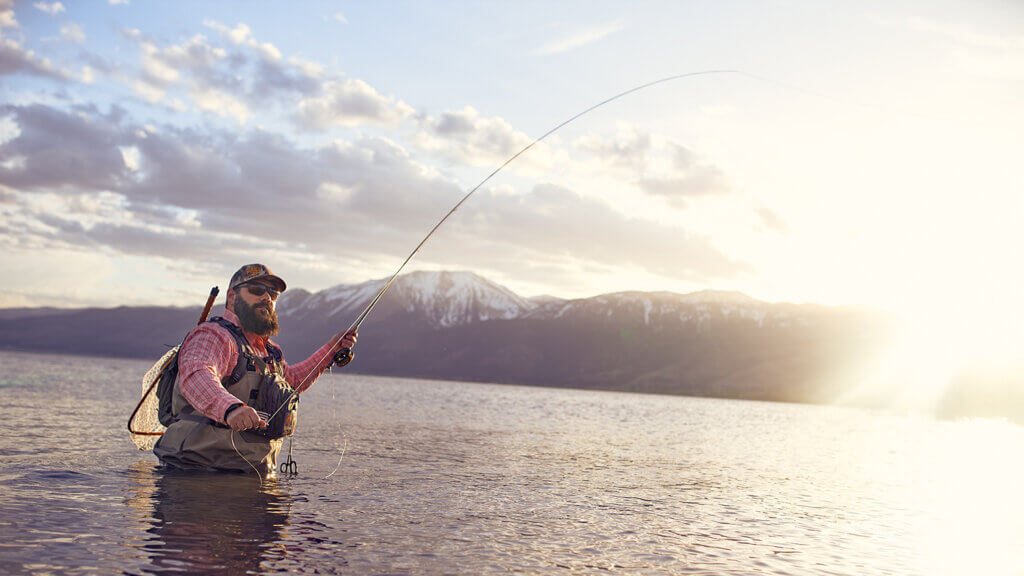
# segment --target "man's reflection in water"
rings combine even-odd
[[[165,469],[156,481],[156,489],[153,495],[153,526],[146,531],[157,537],[145,546],[153,563],[148,572],[156,574],[230,574],[259,573],[262,562],[282,560],[287,552],[281,540],[282,530],[289,522],[290,499],[273,484],[260,485],[256,476],[237,474],[185,472]]]

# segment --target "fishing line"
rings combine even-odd
[[[362,311],[349,328],[331,342],[335,347],[344,335],[359,327],[384,295],[407,264],[419,251],[445,221],[455,212],[479,189],[507,166],[523,154],[565,126],[596,109],[635,92],[663,83],[679,79],[703,75],[720,74],[744,74],[737,70],[722,69],[724,70],[711,70],[674,75],[640,85],[605,99],[568,118],[528,144],[505,161],[465,194],[437,223],[405,259],[377,294]],[[306,378],[299,384],[300,388],[313,374],[317,374],[325,358],[318,362]]]
[[[575,120],[605,105],[638,91],[660,84],[675,80],[691,77],[716,74],[745,74],[737,70],[723,69],[721,70],[710,70],[674,75],[642,84],[605,99],[589,107],[558,124],[528,144],[505,161],[465,194],[433,227],[421,241],[405,259],[377,294],[362,311],[349,328],[332,339],[331,348],[335,347],[347,334],[362,324],[408,263],[419,251],[445,221],[453,214],[479,189],[507,166],[536,145]],[[326,368],[321,368],[322,363],[328,359],[342,366],[343,359],[346,363],[352,358],[350,350],[346,348],[333,355],[329,354],[320,359],[287,399],[270,417],[276,416],[311,378],[322,373]]]
[[[338,461],[334,469],[326,476],[322,479],[328,479],[335,474],[340,467],[344,456],[347,451],[349,440],[347,434],[341,424],[337,414],[336,387],[336,383],[332,378],[331,385],[333,420],[338,424],[338,428],[342,435],[344,441]],[[328,370],[333,377],[333,371],[330,366]],[[337,444],[335,442],[335,448],[337,448]]]
[[[263,485],[263,480],[262,475],[256,467],[247,459],[241,453],[237,448],[234,438],[235,432],[232,428],[229,433],[230,438],[232,446],[238,456],[244,461],[253,469],[257,476],[260,482],[259,486],[261,490]]]

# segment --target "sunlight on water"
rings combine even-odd
[[[124,421],[137,400],[139,378],[151,362],[0,353],[0,418],[16,433],[0,435],[0,556],[12,573],[238,574],[301,573],[319,574],[564,573],[678,574],[1021,575],[1024,564],[1023,428],[994,420],[940,421],[842,408],[330,375],[303,397],[295,453],[300,475],[264,482],[242,475],[163,473],[151,454],[133,449]],[[335,476],[324,479],[335,467],[347,439],[349,447]]]
[[[917,525],[922,572],[928,574],[997,574],[1020,573],[1024,568],[1024,499],[1020,495],[1024,473],[1024,463],[1021,459],[1024,447],[1024,431],[1020,427],[998,422],[978,420],[939,426],[930,442],[924,446],[914,469],[914,507],[925,511]]]

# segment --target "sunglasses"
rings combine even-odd
[[[276,301],[280,293],[279,291],[262,285],[254,284],[247,284],[239,287],[244,288],[252,295],[256,297],[261,297],[265,294],[269,294],[272,301]]]

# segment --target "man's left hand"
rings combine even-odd
[[[355,346],[357,339],[357,334],[358,328],[355,328],[345,333],[338,333],[335,337],[340,339],[336,347],[336,350],[340,350],[344,348],[352,348]]]

